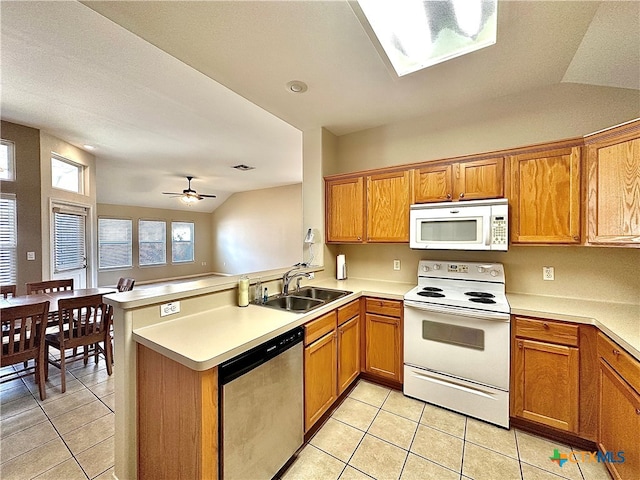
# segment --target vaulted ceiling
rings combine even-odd
[[[2,2],[2,118],[40,128],[78,145],[93,143],[98,161],[98,202],[180,208],[175,199],[162,198],[160,191],[181,191],[187,184],[179,176],[194,175],[193,187],[200,192],[218,194],[217,200],[203,200],[196,208],[209,212],[233,192],[301,182],[302,131],[325,127],[337,135],[445,111],[463,110],[481,102],[565,83],[580,83],[640,91],[640,2],[499,1],[498,38],[496,45],[400,78],[390,72],[347,1],[206,1],[202,2],[92,1],[84,2]],[[309,91],[295,95],[285,87],[290,80],[306,81]],[[257,167],[242,173],[230,167],[239,163]]]

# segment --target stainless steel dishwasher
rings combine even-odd
[[[220,478],[225,480],[270,479],[279,471],[303,443],[304,430],[303,421],[303,327],[298,327],[242,354],[222,364],[219,368],[220,398]]]

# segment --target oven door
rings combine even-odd
[[[491,250],[490,226],[491,208],[479,206],[475,207],[457,206],[442,208],[414,209],[410,210],[410,247],[417,249],[448,249],[471,250]]]
[[[457,377],[508,391],[509,386],[510,334],[510,316],[505,313],[477,311],[404,300],[404,360],[406,364]]]

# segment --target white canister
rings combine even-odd
[[[245,307],[249,305],[249,279],[246,275],[239,278],[238,287],[238,305],[241,307]]]

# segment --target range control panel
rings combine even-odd
[[[418,270],[418,278],[437,278],[454,279],[477,280],[500,283],[505,283],[505,278],[503,265],[499,263],[462,262],[442,261],[420,260]]]

